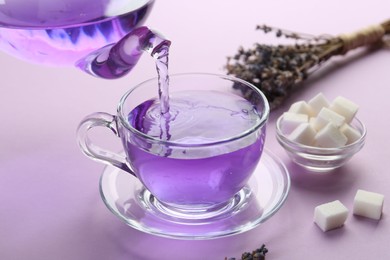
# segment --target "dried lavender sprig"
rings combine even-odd
[[[253,84],[264,92],[270,103],[271,109],[278,107],[291,92],[295,88],[299,86],[307,77],[310,69],[322,63],[321,54],[326,46],[322,45],[304,44],[288,45],[281,45],[273,46],[261,44],[255,44],[252,49],[247,50],[240,48],[235,56],[229,58],[226,67],[228,74],[232,74]]]
[[[267,252],[268,254],[268,250],[264,244],[261,247],[255,250],[251,253],[247,252],[244,252],[241,257],[241,260],[265,260],[265,256]],[[225,258],[225,260],[236,260],[236,258]]]
[[[246,50],[240,46],[237,53],[232,57],[228,57],[228,61],[226,67],[227,73],[243,79],[253,84],[261,90],[266,96],[270,104],[271,109],[279,107],[290,94],[298,87],[300,87],[309,74],[333,56],[343,54],[352,49],[374,43],[381,39],[385,35],[390,33],[390,20],[379,25],[367,28],[352,34],[344,35],[337,37],[333,37],[322,35],[317,37],[306,34],[297,33],[271,27],[264,25],[256,27],[265,33],[274,32],[277,37],[283,37],[296,40],[296,44],[286,45],[268,45],[255,43],[252,48]],[[249,96],[252,93],[244,93]]]

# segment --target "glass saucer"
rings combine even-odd
[[[286,198],[290,188],[290,178],[287,169],[279,159],[268,151],[264,151],[260,161],[246,187],[236,194],[232,201],[231,206],[228,210],[228,214],[224,214],[222,218],[207,218],[194,220],[174,218],[156,205],[154,196],[149,193],[135,177],[113,166],[106,166],[100,180],[100,191],[102,198],[106,205],[113,213],[130,226],[141,231],[151,234],[165,237],[181,239],[210,239],[242,233],[255,227],[269,219],[282,205]]]

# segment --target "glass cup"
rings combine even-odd
[[[255,169],[263,151],[267,120],[269,115],[269,105],[263,93],[249,83],[231,76],[207,74],[179,74],[170,76],[169,85],[169,116],[158,113],[158,78],[152,79],[135,86],[122,97],[115,115],[100,112],[89,115],[80,123],[77,135],[80,148],[90,158],[119,168],[135,176],[150,193],[154,200],[163,211],[186,218],[200,218],[222,214],[237,194],[244,188]],[[97,126],[109,128],[121,139],[124,153],[114,153],[94,144],[88,136],[89,130]],[[154,126],[142,120],[150,119],[147,110],[151,104],[157,104],[151,117],[159,118]],[[204,98],[213,105],[203,105]]]

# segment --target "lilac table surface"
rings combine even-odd
[[[75,129],[84,116],[96,111],[115,113],[117,103],[124,92],[135,84],[156,75],[153,60],[145,55],[130,75],[120,80],[110,81],[96,79],[72,68],[50,68],[26,63],[0,53],[0,63],[2,74],[0,88],[0,259],[113,259],[118,260],[127,259],[223,259],[227,257],[240,257],[242,252],[249,251],[265,243],[269,249],[268,259],[390,259],[388,243],[390,239],[390,206],[387,200],[390,196],[390,185],[388,140],[390,124],[389,108],[390,80],[390,48],[373,51],[360,50],[333,60],[306,82],[305,88],[295,93],[282,108],[272,112],[269,122],[266,146],[286,164],[291,176],[291,190],[283,207],[265,223],[246,233],[219,239],[199,241],[168,239],[145,234],[124,224],[105,207],[99,195],[98,182],[104,166],[85,157],[76,146]],[[275,42],[274,38],[255,31],[256,24],[267,24],[311,34],[337,34],[353,31],[367,25],[378,23],[390,17],[388,0],[376,1],[308,1],[221,1],[157,1],[146,25],[158,30],[172,40],[169,72],[207,72],[224,74],[226,57],[235,53],[239,46],[250,47],[255,42]],[[313,175],[293,165],[275,139],[275,119],[295,101],[310,98],[322,91],[329,99],[342,95],[361,105],[357,116],[366,124],[368,131],[365,147],[345,166],[329,175]],[[382,219],[378,221],[357,217],[350,214],[343,228],[324,233],[313,222],[314,206],[338,199],[352,211],[353,199],[358,188],[385,194],[385,202]],[[101,141],[114,149],[119,149],[119,141],[105,132]]]

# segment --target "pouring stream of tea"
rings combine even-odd
[[[76,65],[84,71],[94,76],[107,79],[114,79],[119,78],[127,74],[137,63],[144,52],[148,53],[155,59],[158,78],[158,90],[160,105],[160,138],[163,140],[170,140],[169,129],[169,123],[170,119],[169,108],[169,84],[168,63],[169,49],[171,42],[159,34],[150,30],[146,27],[139,27],[128,34],[117,43],[106,46],[90,54]]]
[[[90,54],[82,60],[78,62],[77,67],[94,76],[107,79],[114,79],[119,78],[127,74],[137,63],[144,52],[148,53],[156,60],[156,64],[159,81],[159,96],[161,103],[161,114],[167,116],[169,115],[169,100],[168,87],[169,83],[168,66],[168,58],[170,42],[157,33],[152,31],[146,27],[139,27],[128,34],[117,43],[108,45]]]

